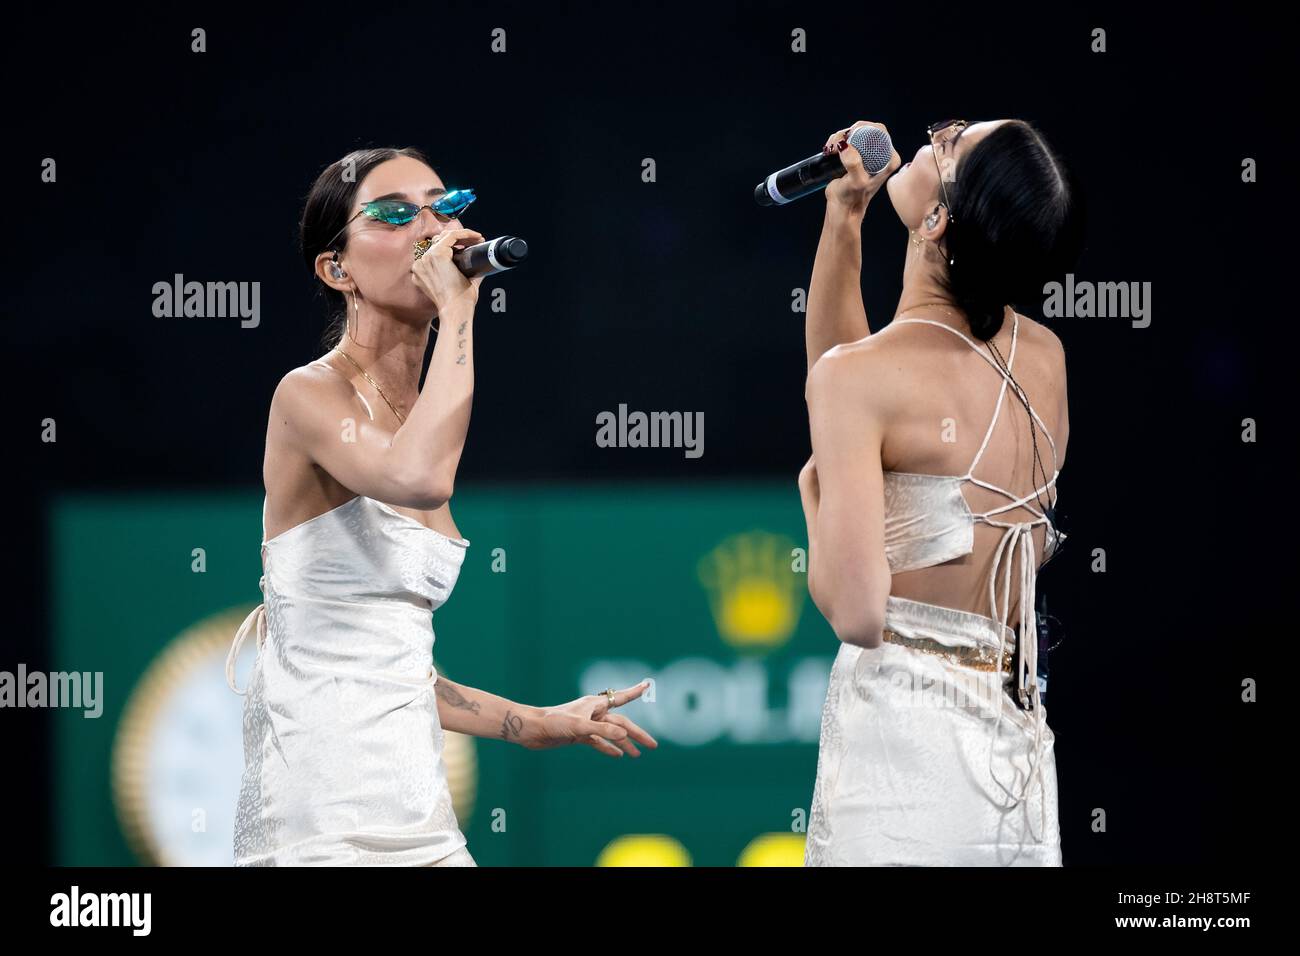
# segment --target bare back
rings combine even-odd
[[[870,338],[879,371],[891,396],[885,417],[881,459],[885,471],[947,476],[963,476],[979,455],[971,475],[1021,498],[1028,494],[1034,513],[1021,505],[999,513],[998,518],[1007,522],[1031,521],[1056,499],[1054,473],[1063,464],[1069,432],[1064,354],[1058,338],[1044,326],[1021,315],[1012,374],[1042,422],[1033,421],[1013,388],[1007,388],[995,422],[994,415],[1003,376],[983,357],[949,330],[917,322],[896,322]],[[1004,532],[999,527],[976,520],[972,553],[934,566],[893,574],[891,595],[989,615],[988,586],[995,553]],[[971,512],[981,513],[1003,508],[1015,500],[967,480],[959,488]],[[1012,321],[1008,319],[992,341],[1005,362],[1011,354]],[[1032,532],[1035,553],[1041,566],[1051,529],[1040,523]],[[1019,600],[1013,589],[1009,620],[1017,619]],[[1035,438],[1042,469],[1034,465]],[[993,357],[985,343],[977,343],[986,356]],[[1035,498],[1032,493],[1052,483]]]

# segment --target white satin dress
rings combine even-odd
[[[971,465],[962,476],[884,472],[886,557],[892,573],[934,566],[973,552],[975,520],[1004,529],[990,572],[988,616],[899,597],[887,598],[884,640],[876,649],[842,643],[833,664],[823,714],[805,855],[807,866],[911,865],[922,866],[1061,866],[1054,736],[1049,726],[1039,678],[1035,586],[1038,563],[1032,529],[1051,520],[1033,507],[1034,493],[1020,497],[972,475],[991,438],[1007,390],[1008,376],[963,332],[934,320],[895,319],[932,324],[960,336],[1003,376],[992,422]],[[1000,493],[1011,502],[980,514],[973,513],[960,490],[966,480]],[[1007,623],[1012,584],[1019,585],[1019,634],[1029,634],[1022,655],[1015,655],[1016,633]],[[1054,474],[1038,492],[1055,507],[1056,445],[1041,418],[1033,414],[1052,446]],[[1002,521],[993,516],[1021,506],[1037,517],[1028,521]],[[1019,315],[1014,318],[1008,366],[1014,365]]]
[[[315,865],[475,865],[455,815],[442,753],[444,740],[436,705],[432,612],[446,601],[457,580],[469,541],[441,534],[371,498],[359,496],[262,543],[264,602],[252,611],[235,636],[226,665],[231,690],[246,695],[243,709],[244,767],[236,815],[234,850],[236,866]],[[245,637],[256,632],[259,648],[246,690],[235,687],[234,665]]]

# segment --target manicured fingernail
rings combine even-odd
[[[842,151],[848,145],[847,140],[843,141],[840,141],[836,146],[837,151]]]

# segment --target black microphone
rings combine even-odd
[[[527,243],[522,239],[510,236],[501,236],[454,252],[451,258],[463,274],[468,278],[484,275],[492,275],[514,268],[527,257],[528,251]]]
[[[838,150],[827,154],[817,154],[768,176],[766,180],[755,187],[754,196],[758,205],[769,206],[785,204],[824,188],[833,180],[846,173]],[[888,134],[878,127],[866,125],[853,130],[847,140],[860,154],[867,172],[874,175],[887,166],[893,154],[892,142]]]

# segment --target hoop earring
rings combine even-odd
[[[356,323],[359,328],[359,307],[357,306],[355,290],[352,290],[351,296]],[[352,340],[354,344],[359,344],[349,329],[346,328],[346,322],[345,325],[345,330],[348,336]]]
[[[912,244],[917,247],[917,256],[923,255],[922,244],[928,240],[923,236],[918,236],[916,230],[909,229],[909,238]],[[940,248],[936,244],[936,248],[941,256],[944,258],[950,267],[954,264],[954,259],[951,257]]]

